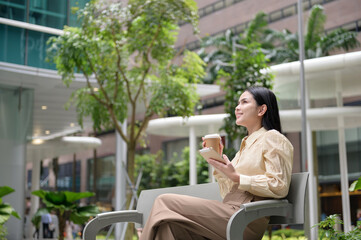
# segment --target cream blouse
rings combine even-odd
[[[293,161],[293,146],[285,136],[275,130],[267,130],[262,128],[246,137],[242,141],[240,149],[232,161],[232,164],[240,175],[239,189],[242,190],[247,191],[255,195],[263,197],[280,198],[285,197],[288,193],[291,178]],[[213,173],[219,184],[222,197],[224,197],[230,190],[235,183],[223,174],[215,170]]]

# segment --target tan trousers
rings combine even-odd
[[[247,192],[241,191],[236,187],[228,194],[227,194],[222,202],[175,194],[164,194],[158,197],[155,201],[149,217],[145,225],[141,235],[140,240],[197,240],[201,239],[222,240],[226,239],[226,230],[228,221],[233,214],[240,209],[240,204],[260,200],[265,198],[257,197]],[[244,240],[261,240],[268,224],[269,218],[261,218],[249,224],[244,233]]]

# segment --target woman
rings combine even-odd
[[[154,204],[149,218],[141,234],[141,240],[202,239],[208,239],[217,240],[226,239],[226,229],[229,218],[240,209],[240,204],[272,198],[282,198],[287,195],[290,183],[293,158],[293,147],[286,137],[280,133],[281,129],[278,107],[275,95],[268,89],[261,87],[250,87],[240,96],[238,104],[235,110],[236,124],[247,128],[248,134],[242,141],[239,151],[230,163],[227,156],[223,154],[226,164],[212,159],[207,160],[215,169],[214,174],[219,184],[223,202],[173,194],[165,194],[158,197]],[[249,224],[244,233],[244,240],[257,240],[261,239],[267,226],[269,218],[265,217],[257,220]],[[224,147],[221,145],[221,153]]]

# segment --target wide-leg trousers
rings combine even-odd
[[[228,221],[233,214],[240,209],[240,204],[249,202],[261,200],[265,198],[257,197],[247,192],[236,189],[232,189],[230,193],[227,194],[222,202],[211,200],[176,194],[164,194],[159,196],[155,201],[148,219],[141,234],[140,240],[199,240],[201,239],[222,240],[226,239],[226,230]],[[244,240],[261,240],[268,224],[269,217],[256,220],[248,225],[244,233]]]

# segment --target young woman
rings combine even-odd
[[[226,229],[229,218],[240,209],[240,204],[272,198],[282,198],[287,195],[291,178],[293,158],[293,146],[281,132],[279,113],[275,95],[268,89],[261,87],[250,87],[240,96],[238,104],[235,110],[236,118],[236,124],[247,128],[248,134],[242,141],[239,151],[231,162],[227,156],[223,154],[226,164],[211,159],[207,160],[215,169],[214,174],[219,184],[223,202],[173,194],[165,194],[158,197],[155,201],[149,218],[141,234],[140,240],[169,240],[176,239],[193,240],[204,239],[221,240],[226,239]],[[256,220],[249,224],[244,233],[244,239],[251,240],[261,240],[270,218],[266,217]],[[222,151],[224,146],[220,146]]]

